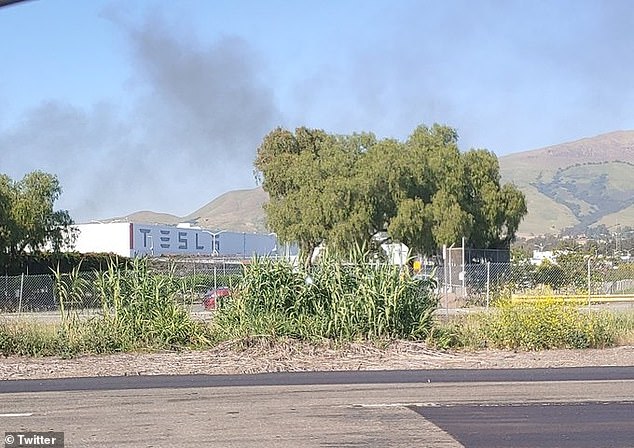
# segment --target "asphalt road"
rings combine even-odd
[[[328,385],[390,384],[407,383],[453,383],[484,382],[587,381],[613,381],[634,379],[634,367],[581,367],[559,368],[507,369],[440,369],[416,370],[352,371],[305,372],[290,372],[232,375],[162,375],[140,376],[72,378],[31,380],[13,380],[0,382],[0,393],[67,391],[87,391],[165,388],[169,389],[244,386],[283,386]]]
[[[568,448],[623,447],[634,447],[634,402],[585,403],[556,404],[548,403],[500,405],[495,404],[473,405],[438,406],[431,407],[413,406],[412,410],[446,431],[453,437],[467,446],[477,448],[527,448],[552,446]]]
[[[5,381],[0,383],[0,431],[40,430],[65,431],[66,447],[144,447],[217,446],[346,447],[387,446],[476,447],[517,446],[634,447],[634,367],[613,368],[344,372],[226,376],[123,377],[32,381]]]

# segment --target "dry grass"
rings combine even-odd
[[[0,358],[0,380],[94,376],[152,375],[167,374],[248,374],[270,372],[331,371],[407,369],[474,368],[518,368],[634,365],[634,346],[625,346],[606,349],[566,350],[552,350],[532,352],[519,352],[502,350],[444,351],[430,349],[426,344],[419,342],[396,341],[383,346],[372,343],[351,343],[336,345],[329,342],[317,343],[300,342],[293,340],[279,340],[275,342],[265,337],[245,340],[227,341],[209,350],[193,351],[149,353],[127,353],[97,356],[85,356],[73,359],[18,357]]]

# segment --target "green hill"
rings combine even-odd
[[[529,213],[519,228],[520,235],[554,234],[565,228],[574,227],[581,231],[595,224],[634,226],[634,131],[618,131],[594,137],[500,157],[500,165],[503,182],[513,182],[526,194]],[[254,232],[266,232],[264,211],[261,206],[267,201],[267,194],[259,188],[232,191],[225,193],[189,215],[181,217],[150,212],[139,212],[120,219],[140,222],[170,224],[187,222],[209,228]]]
[[[634,206],[634,131],[619,131],[536,150],[523,152],[501,157],[500,163],[503,180],[515,183],[526,195],[529,213],[520,227],[520,233],[525,235],[555,233],[567,227],[574,227],[579,231],[598,223],[619,221],[621,225],[634,226],[633,214],[625,211]]]

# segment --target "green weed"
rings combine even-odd
[[[431,343],[439,347],[492,348],[535,350],[561,348],[601,348],[613,345],[617,342],[618,335],[627,333],[624,329],[617,330],[617,322],[622,322],[632,330],[632,322],[623,322],[618,313],[612,313],[605,311],[586,311],[577,303],[550,298],[524,302],[501,301],[489,310],[466,316],[461,316],[443,323],[437,323],[434,333],[430,339]]]
[[[325,257],[318,266],[310,270],[301,269],[284,262],[274,262],[267,260],[256,260],[247,267],[244,276],[236,286],[232,299],[222,303],[217,311],[213,324],[220,338],[225,339],[263,335],[287,336],[307,340],[331,339],[338,341],[361,339],[401,338],[418,339],[425,337],[431,328],[433,311],[437,302],[433,294],[431,281],[414,279],[394,265],[372,265],[365,263],[345,263],[337,259]]]

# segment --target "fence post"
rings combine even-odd
[[[20,291],[19,295],[18,314],[21,314],[22,303],[23,297],[23,293],[24,277],[24,273],[22,273],[21,276]]]
[[[490,303],[490,261],[487,261],[486,278],[486,307],[488,310]]]
[[[449,297],[447,272],[448,272],[448,263],[449,265],[447,246],[443,244],[443,286],[445,302],[445,311],[448,316],[448,303]]]
[[[587,271],[588,285],[588,306],[592,305],[591,304],[591,259],[592,258],[588,257]]]
[[[465,245],[465,237],[462,237],[462,266],[461,270],[462,274],[462,293],[465,298],[467,297],[466,286],[466,266]]]
[[[454,291],[453,290],[453,283],[451,259],[448,263],[448,276],[449,284],[451,289],[450,292]],[[451,256],[449,256],[449,260],[451,258]]]
[[[214,279],[214,291],[216,290],[217,286],[217,267],[215,261],[214,263],[213,277]]]

